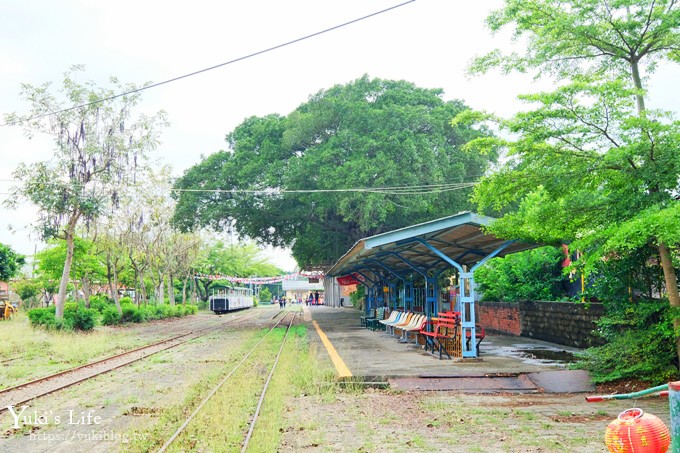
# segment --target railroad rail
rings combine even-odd
[[[0,413],[7,410],[11,406],[15,407],[37,398],[47,395],[103,374],[128,365],[155,354],[181,345],[190,341],[220,330],[225,327],[247,319],[255,318],[257,316],[245,316],[236,318],[232,318],[218,325],[196,330],[192,330],[172,337],[82,365],[39,378],[11,387],[0,390]]]
[[[286,328],[286,332],[271,370],[262,390],[255,412],[249,424],[250,426],[242,447],[242,452],[245,452],[249,441],[252,435],[267,390],[272,377],[276,369],[277,364],[286,342],[290,328],[300,312],[296,311],[292,312],[279,312],[271,318],[276,319],[280,314],[284,313],[274,326],[256,343],[218,384],[214,387],[180,426],[158,451],[158,453],[164,453],[181,434],[206,404],[217,392],[236,372],[258,348],[260,344],[264,341],[268,334],[272,332],[283,323],[286,318],[290,318]]]

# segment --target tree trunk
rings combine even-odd
[[[631,70],[631,74],[635,87],[639,90],[643,89],[641,77],[639,72],[639,68],[637,60],[633,60],[630,64]],[[641,117],[646,108],[645,103],[644,96],[639,93],[635,95],[637,106],[638,113]]]
[[[157,287],[157,303],[163,304],[164,302],[164,286],[165,278],[163,274],[159,270],[159,283]]]
[[[197,282],[195,277],[191,277],[191,297],[192,303],[196,304],[197,305],[198,304],[197,287]]]
[[[55,318],[58,319],[63,319],[66,296],[66,292],[71,268],[73,260],[74,250],[74,236],[75,228],[80,214],[73,214],[66,228],[65,236],[67,247],[66,259],[64,264],[64,268],[62,273],[56,305]]]
[[[113,285],[114,285],[113,280],[113,275],[112,275],[114,271],[112,268],[111,258],[111,254],[110,251],[107,255],[106,265],[107,267],[107,280],[110,292],[109,292],[111,299],[115,301],[114,294],[115,291]]]
[[[147,290],[144,279],[144,272],[140,272],[139,278],[140,280],[140,303],[143,301],[146,306],[148,303],[148,297]]]
[[[172,272],[168,272],[168,291],[169,301],[170,305],[174,306],[176,304],[174,291],[173,278]]]
[[[188,278],[188,276],[183,280],[182,299],[182,304],[185,305],[186,305],[186,289],[189,276]]]
[[[676,309],[680,306],[680,294],[678,288],[677,276],[672,261],[672,255],[670,250],[666,244],[660,242],[659,247],[659,253],[664,276],[665,284],[670,306]],[[680,330],[680,318],[674,316],[673,321],[676,332]],[[676,336],[676,352],[680,361],[680,336]]]
[[[114,302],[119,313],[122,317],[122,309],[120,304],[120,300],[118,296],[118,289],[117,272],[115,264],[115,262],[112,269],[113,279],[112,297],[114,301]]]
[[[82,284],[83,296],[85,304],[85,307],[89,309],[90,307],[90,287],[89,274],[86,272],[83,276],[82,280]]]

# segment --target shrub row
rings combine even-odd
[[[64,315],[62,319],[56,319],[55,313],[56,309],[53,305],[52,307],[31,309],[28,313],[29,320],[32,326],[38,326],[50,329],[71,331],[76,330],[87,331],[92,330],[96,323],[97,313],[94,309],[88,309],[76,303],[66,303],[64,307]]]
[[[102,324],[106,325],[110,325],[128,322],[133,322],[137,323],[172,317],[182,317],[188,315],[192,315],[198,313],[198,307],[194,305],[177,305],[173,306],[164,304],[160,305],[148,305],[137,307],[131,304],[121,304],[122,314],[118,312],[117,308],[114,306],[107,307],[102,313]]]
[[[55,316],[55,306],[33,309],[28,312],[29,320],[32,326],[50,329],[71,331],[76,330],[87,331],[92,329],[98,322],[104,325],[113,325],[128,322],[140,323],[158,319],[191,315],[198,313],[198,307],[194,305],[178,305],[172,306],[167,304],[147,305],[137,308],[129,299],[123,298],[121,306],[122,316],[114,304],[106,300],[96,299],[92,301],[89,309],[76,303],[71,302],[65,304],[63,319],[57,320]]]

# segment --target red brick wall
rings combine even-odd
[[[485,329],[501,333],[509,334],[518,336],[522,334],[520,319],[520,315],[519,304],[515,303],[496,303],[485,302],[476,304],[477,317],[478,323],[482,325]]]
[[[585,304],[569,302],[524,301],[517,303],[481,302],[475,304],[477,321],[487,330],[499,333],[529,337],[560,344],[583,348],[602,344],[602,339],[593,335],[597,320],[605,313],[602,304],[594,303]]]

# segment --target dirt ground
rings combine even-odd
[[[665,399],[651,398],[590,403],[580,394],[463,394],[452,392],[398,392],[387,389],[361,389],[341,390],[324,396],[301,395],[288,402],[282,421],[280,452],[287,452],[523,452],[605,452],[604,433],[607,426],[623,410],[636,406],[658,416],[669,426],[668,403]],[[132,365],[35,401],[24,414],[32,418],[18,429],[13,429],[13,418],[6,411],[0,415],[0,452],[95,452],[126,451],[130,440],[124,437],[126,433],[154,425],[163,409],[179,404],[187,390],[201,382],[201,377],[219,368],[224,360],[224,352],[242,340],[237,332],[226,332],[166,351]],[[214,319],[196,318],[134,327],[135,334],[152,336]],[[643,383],[627,382],[616,388],[602,388],[602,393],[635,391],[646,387]],[[320,357],[319,366],[327,366]]]
[[[127,446],[132,442],[128,433],[136,429],[153,425],[162,410],[181,403],[186,393],[201,380],[203,376],[223,366],[225,352],[240,345],[244,338],[236,331],[231,330],[211,335],[162,352],[131,365],[97,377],[61,391],[35,400],[22,415],[16,429],[13,416],[6,411],[0,414],[0,452],[58,452],[79,453],[128,451]],[[219,322],[219,318],[205,314],[198,316],[164,321],[131,327],[131,334],[147,336],[152,339],[186,329]]]
[[[448,392],[413,392],[397,393],[381,390],[369,390],[362,394],[341,394],[331,401],[323,401],[318,398],[302,397],[291,403],[287,416],[288,426],[285,431],[280,451],[341,452],[530,452],[606,452],[604,436],[607,426],[620,412],[631,407],[640,407],[646,412],[659,416],[668,425],[668,404],[666,400],[648,399],[637,401],[610,401],[603,403],[586,403],[583,395],[513,394],[459,394]]]

